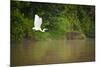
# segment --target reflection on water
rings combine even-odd
[[[60,63],[70,62],[74,62],[89,61],[94,61],[95,59],[95,46],[94,39],[77,40],[71,40],[61,39],[55,40],[47,39],[49,40],[34,42],[35,41],[30,41],[26,43],[26,42],[22,44],[16,45],[15,47],[11,47],[11,65],[27,65],[42,64]]]

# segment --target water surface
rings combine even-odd
[[[74,62],[79,62],[90,61],[94,61],[95,59],[95,44],[94,39],[90,39],[78,40],[73,40],[59,39],[55,40],[50,39],[42,41],[35,41],[37,42],[30,40],[32,41],[26,41],[22,43],[24,44],[19,44],[13,47],[11,47],[11,65],[28,65],[43,64],[61,63]]]

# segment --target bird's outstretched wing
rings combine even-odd
[[[42,23],[42,18],[40,17],[39,25],[41,26],[38,27],[41,27]]]
[[[39,20],[39,17],[36,13],[34,21],[34,27],[36,27]]]
[[[35,15],[34,26],[37,28],[41,28],[42,21],[42,17],[41,19],[38,15]]]

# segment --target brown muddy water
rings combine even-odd
[[[95,59],[95,40],[93,39],[76,40],[72,40],[60,39],[54,40],[48,39],[49,40],[35,42],[33,41],[27,41],[29,42],[25,41],[23,44],[19,44],[15,46],[11,47],[11,64],[12,66],[16,66],[21,65],[19,66],[26,65],[32,65],[47,64],[63,63],[81,62],[83,62],[94,61]]]

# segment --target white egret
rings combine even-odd
[[[38,31],[45,32],[47,30],[49,29],[44,28],[42,31],[41,27],[42,23],[42,19],[43,18],[39,17],[36,13],[34,23],[34,27],[31,29]]]

